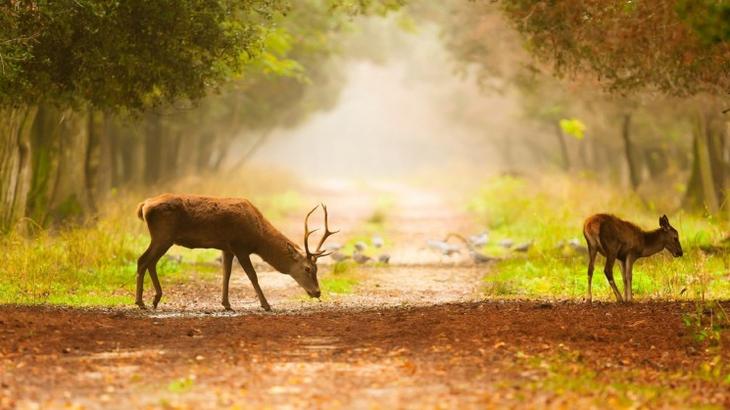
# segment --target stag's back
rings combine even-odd
[[[190,195],[164,194],[144,200],[138,207],[138,216],[146,222],[151,236],[190,248],[226,248],[231,244],[244,246],[255,243],[270,226],[258,209],[247,200],[240,198],[225,198]]]

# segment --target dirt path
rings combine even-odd
[[[303,292],[292,279],[275,271],[256,257],[252,258],[259,274],[259,280],[267,298],[277,312],[290,312],[294,310],[325,310],[343,308],[363,308],[411,305],[427,305],[441,303],[478,300],[482,278],[489,267],[470,264],[467,253],[445,256],[427,247],[426,242],[430,239],[443,239],[449,231],[472,232],[476,230],[468,216],[437,193],[419,190],[402,184],[360,185],[344,181],[331,181],[309,189],[307,196],[313,198],[310,203],[325,202],[330,210],[330,225],[342,232],[331,238],[332,243],[344,243],[353,237],[364,234],[363,227],[374,212],[382,207],[385,218],[384,227],[371,234],[381,236],[388,246],[382,251],[371,247],[364,252],[374,258],[386,252],[391,257],[388,265],[369,263],[356,267],[358,283],[354,292],[342,295],[333,295],[323,301],[307,300]],[[186,315],[220,311],[220,283],[216,281],[192,281],[177,287],[165,286],[165,296],[156,316]],[[258,312],[260,308],[253,290],[247,278],[239,266],[235,266],[231,288],[231,301],[238,314]],[[309,210],[305,207],[289,216],[280,228],[293,240],[300,242],[303,234],[303,215]],[[332,260],[326,257],[320,264],[320,279],[326,279],[332,275]],[[320,222],[321,214],[311,220],[314,226]],[[149,285],[147,299],[151,299]],[[378,202],[387,203],[383,207]]]
[[[480,301],[481,279],[490,267],[473,267],[463,255],[447,257],[424,247],[427,239],[442,238],[448,231],[476,232],[468,216],[438,194],[397,185],[357,186],[335,182],[311,190],[311,197],[325,199],[332,213],[331,224],[343,230],[339,242],[363,233],[363,224],[384,202],[389,204],[382,233],[392,260],[389,266],[366,265],[357,270],[358,283],[353,291],[318,302],[306,299],[291,279],[257,263],[264,291],[276,312],[263,314],[242,271],[234,272],[232,298],[236,313],[221,312],[219,281],[196,281],[166,288],[160,311],[143,313],[133,309],[94,310],[0,306],[0,408],[193,408],[435,408],[536,407],[564,408],[730,406],[727,376],[728,349],[695,343],[682,318],[694,307],[678,303],[602,304]],[[302,218],[294,217],[282,225],[291,238],[301,238]],[[322,278],[332,275],[329,268],[322,267]],[[721,346],[730,344],[726,331]]]

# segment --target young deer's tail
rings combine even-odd
[[[137,215],[140,220],[145,221],[144,216],[143,209],[145,202],[143,201],[144,202],[140,202],[137,207]]]

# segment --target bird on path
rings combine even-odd
[[[371,260],[372,259],[368,256],[358,252],[354,252],[352,257],[354,261],[358,263],[359,264],[364,264]]]
[[[588,251],[587,247],[580,242],[577,238],[573,238],[568,241],[568,245],[577,252],[586,252]]]
[[[518,245],[513,248],[513,251],[518,252],[527,252],[530,248],[532,245],[534,241],[530,241]]]
[[[469,240],[470,244],[475,247],[480,247],[484,246],[488,243],[489,237],[488,232],[486,231],[481,232],[481,233],[469,236],[468,240]]]
[[[501,246],[508,249],[512,247],[514,243],[514,241],[510,239],[503,239],[498,242],[498,244]]]
[[[367,246],[363,241],[359,241],[354,244],[355,249],[359,252],[361,252],[365,250]]]
[[[390,255],[386,254],[380,254],[378,258],[378,262],[385,264],[388,264],[390,260]]]
[[[451,256],[455,253],[460,253],[458,246],[448,243],[444,241],[434,240],[428,240],[427,245],[431,248],[438,251],[447,256]]]
[[[334,252],[330,254],[330,258],[336,262],[339,262],[344,261],[350,259],[350,256],[337,251]]]
[[[384,245],[384,241],[382,237],[378,236],[373,236],[371,239],[371,241],[372,245],[376,248],[380,248]]]
[[[474,246],[471,245],[470,241],[465,238],[461,235],[456,233],[449,233],[445,239],[447,242],[449,238],[454,237],[458,239],[464,243],[467,248],[468,252],[474,263],[479,264],[497,260],[494,258],[486,255],[476,250]]]

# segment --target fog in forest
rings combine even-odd
[[[415,173],[467,169],[483,175],[515,167],[515,163],[508,163],[495,151],[491,141],[536,131],[529,124],[520,120],[520,108],[509,93],[481,90],[477,85],[475,77],[469,70],[459,69],[439,38],[439,28],[427,23],[413,31],[404,31],[391,22],[376,22],[366,25],[366,31],[375,23],[380,30],[388,30],[379,39],[388,38],[390,42],[374,46],[388,48],[379,62],[368,58],[352,59],[343,70],[345,82],[334,108],[314,114],[304,123],[294,128],[274,130],[252,159],[252,163],[277,166],[301,174],[332,177],[352,177],[360,179],[407,176]],[[252,145],[251,141],[242,141],[233,148],[243,153]]]

